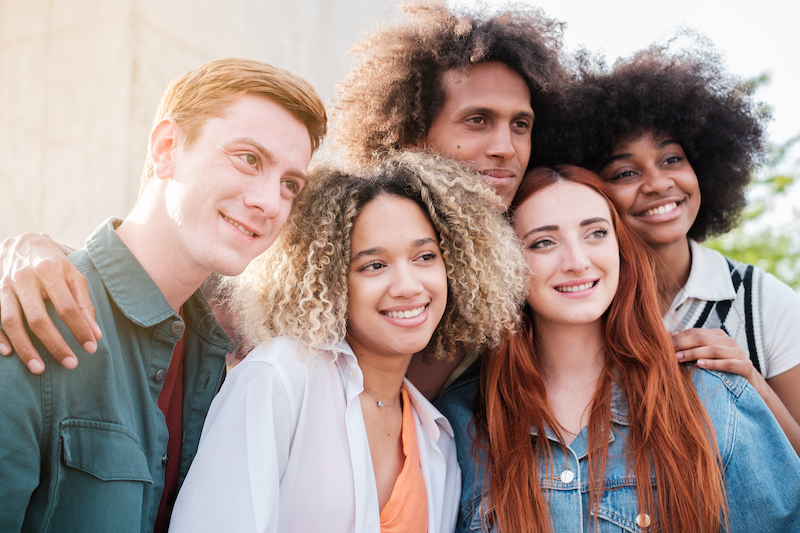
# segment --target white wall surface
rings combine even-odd
[[[344,54],[354,42],[378,23],[398,17],[398,1],[377,0],[0,0],[0,239],[27,231],[45,232],[72,247],[81,247],[84,239],[105,217],[126,215],[135,202],[140,174],[145,160],[148,135],[160,95],[173,78],[209,60],[229,56],[243,56],[284,67],[308,79],[327,103],[332,96],[335,83],[345,77],[353,61]]]

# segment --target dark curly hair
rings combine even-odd
[[[575,61],[578,79],[566,96],[567,105],[551,121],[548,132],[542,134],[547,140],[536,155],[550,163],[577,162],[596,171],[607,161],[615,147],[631,141],[648,132],[672,137],[681,145],[698,178],[702,200],[698,215],[687,236],[698,241],[727,232],[737,221],[745,205],[745,191],[754,169],[765,160],[766,150],[764,137],[767,112],[753,101],[752,94],[756,84],[742,82],[726,73],[720,57],[706,40],[686,33],[693,42],[691,49],[669,50],[678,38],[665,45],[653,45],[630,58],[617,60],[610,71],[601,60],[582,53]]]
[[[484,62],[502,62],[518,72],[526,82],[531,94],[531,105],[536,116],[537,125],[549,115],[548,111],[562,95],[561,88],[566,77],[557,56],[564,23],[546,18],[540,9],[522,7],[490,16],[468,12],[455,12],[438,3],[406,3],[402,8],[409,17],[407,22],[382,28],[362,40],[352,51],[363,60],[339,86],[334,106],[335,122],[334,142],[346,158],[353,162],[369,164],[400,148],[411,146],[425,138],[434,119],[444,104],[443,73],[453,69],[465,71],[473,64]]]

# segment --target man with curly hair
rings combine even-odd
[[[337,116],[333,137],[335,145],[346,159],[359,164],[375,164],[399,149],[427,149],[467,164],[490,181],[504,206],[509,206],[530,163],[538,159],[531,149],[552,110],[559,102],[566,77],[557,55],[564,24],[544,16],[541,10],[522,7],[494,14],[451,11],[442,4],[405,4],[408,21],[379,29],[357,44],[354,51],[362,60],[339,87],[335,112]],[[473,350],[466,355],[458,354],[455,361],[426,364],[417,356],[408,369],[408,376],[426,396],[432,397],[478,358],[479,354]]]
[[[545,17],[540,10],[524,7],[491,15],[485,13],[453,12],[441,4],[408,4],[403,7],[409,17],[406,22],[381,28],[361,41],[354,50],[363,60],[340,86],[336,106],[337,120],[333,137],[336,145],[349,160],[368,165],[399,149],[426,148],[471,165],[490,180],[505,206],[509,205],[529,164],[532,138],[559,97],[564,79],[564,71],[559,62],[558,51],[563,24]]]
[[[166,531],[177,491],[196,452],[207,411],[223,377],[225,358],[234,345],[215,320],[199,287],[212,272],[235,276],[272,244],[288,218],[294,198],[303,188],[310,159],[326,130],[326,114],[321,101],[309,83],[285,70],[251,60],[232,58],[209,62],[173,81],[162,98],[151,135],[139,200],[125,219],[108,219],[87,239],[85,247],[70,255],[77,277],[83,276],[103,332],[85,345],[67,335],[70,350],[84,354],[80,366],[76,360],[44,370],[41,360],[18,357],[0,358],[0,518],[0,531]],[[56,318],[57,334],[65,334],[67,326]],[[47,316],[57,318],[51,305]]]

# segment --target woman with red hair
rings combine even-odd
[[[574,166],[534,169],[527,174],[512,206],[512,223],[523,244],[531,276],[522,327],[507,338],[501,347],[441,395],[436,404],[454,425],[463,481],[461,510],[456,531],[668,531],[672,532],[755,531],[800,531],[800,460],[758,393],[741,377],[677,363],[669,334],[662,322],[650,258],[638,238],[619,218],[597,174]]]

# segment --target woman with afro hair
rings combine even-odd
[[[680,362],[696,361],[699,367],[743,375],[763,397],[795,448],[800,453],[800,306],[800,299],[793,290],[760,268],[735,261],[699,244],[705,239],[728,232],[735,224],[746,202],[745,193],[753,171],[765,156],[764,123],[767,118],[752,99],[752,88],[725,73],[718,55],[705,44],[678,53],[667,46],[652,46],[607,68],[583,57],[578,63],[579,81],[569,95],[569,108],[555,135],[551,135],[550,146],[568,146],[572,153],[548,154],[543,149],[542,156],[579,161],[602,176],[623,219],[642,238],[656,257],[656,273],[664,322],[673,335],[676,354]]]

